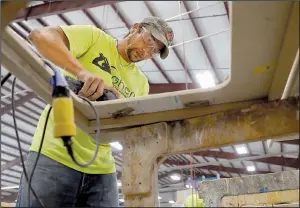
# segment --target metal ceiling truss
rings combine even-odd
[[[184,70],[184,68],[185,64],[183,60],[180,56],[178,50],[175,48],[173,48],[173,50],[176,56],[180,62]],[[152,16],[158,16],[155,13],[151,8],[151,7],[147,1],[144,1],[145,4],[147,8]],[[194,78],[188,69],[186,71],[188,75],[192,82],[192,83],[197,84],[196,80]]]
[[[245,158],[245,161],[249,161],[265,163],[273,165],[285,166],[286,167],[296,168],[300,167],[297,165],[300,163],[299,158],[290,158],[281,156],[279,157],[269,157],[256,159],[251,159],[247,160],[248,157],[247,156],[245,157],[236,157],[239,158]],[[182,166],[183,165],[190,165],[190,163],[188,162],[181,162],[167,159],[163,164],[174,165]],[[205,167],[212,167],[209,165],[207,166],[203,166],[200,168],[208,169],[210,169]],[[227,158],[218,157],[218,156],[214,158],[217,159],[227,159]],[[224,169],[224,172],[232,172],[230,171],[225,171]],[[230,159],[228,159],[228,163],[229,161],[230,163]],[[198,163],[193,163],[196,164]],[[258,156],[257,154],[256,156]],[[212,170],[214,170],[213,168]],[[223,171],[222,169],[221,171]]]
[[[108,1],[88,0],[84,1],[78,0],[74,1],[54,1],[46,2],[43,4],[32,6],[25,8],[18,14],[14,21],[19,21],[39,18],[52,15],[59,15],[68,12],[86,9],[101,6],[107,5],[111,5],[118,2],[123,2],[121,1]]]
[[[209,53],[207,48],[203,42],[204,41],[200,40],[200,43],[202,46],[205,54],[211,67],[212,67],[211,69],[213,72],[215,76],[217,83],[215,84],[218,84],[222,82],[221,76],[217,73],[216,68]],[[190,13],[189,12],[188,16],[193,26],[195,31],[196,31],[197,37],[201,37],[200,32],[197,31],[202,31],[197,26]],[[190,7],[189,9],[187,2],[183,1],[182,0],[183,6],[184,8],[185,6],[186,11],[190,11]]]

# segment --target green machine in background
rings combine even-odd
[[[184,204],[184,207],[204,207],[204,204],[202,198],[201,200],[197,194],[193,194],[189,196],[188,196]]]

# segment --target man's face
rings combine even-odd
[[[143,27],[141,28],[136,28],[133,33],[129,36],[127,37],[128,39],[126,51],[128,58],[133,62],[137,62],[149,59],[155,56],[159,55],[164,46],[164,44],[153,37],[152,34]]]

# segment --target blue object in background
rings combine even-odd
[[[260,188],[259,192],[260,190],[260,193],[264,193],[268,192],[268,187],[262,187],[264,188]]]

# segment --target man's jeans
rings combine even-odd
[[[38,161],[32,180],[31,185],[44,207],[118,207],[119,203],[118,196],[118,191],[116,174],[86,174],[76,171],[61,164],[41,154]],[[30,203],[28,203],[28,187],[26,179],[23,173],[21,181],[16,206],[19,207],[37,207],[41,206],[30,190]],[[29,177],[33,167],[37,154],[36,152],[30,152],[27,158],[26,166],[26,171]]]

